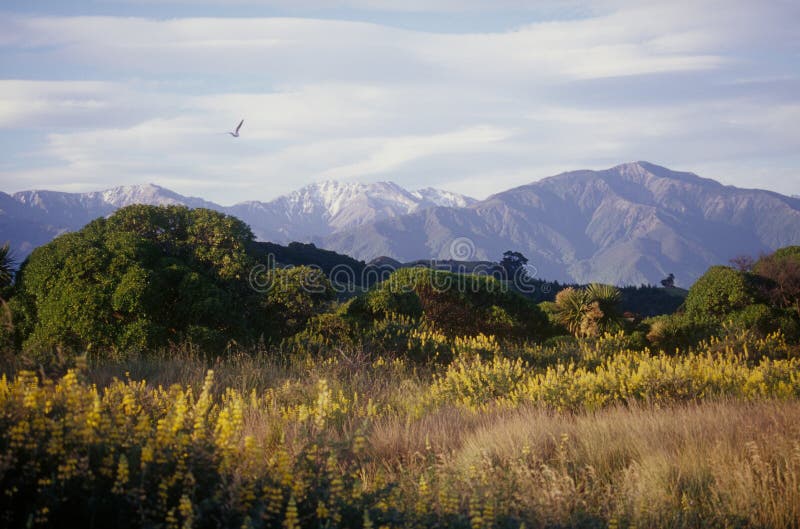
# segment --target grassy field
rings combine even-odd
[[[22,371],[0,381],[0,482],[3,526],[100,527],[523,527],[800,527],[800,361],[783,351],[779,336],[735,350],[713,342],[696,351],[674,356],[611,349],[600,339],[578,356],[537,349],[529,355],[506,355],[484,337],[461,343],[455,360],[447,365],[419,364],[333,348],[323,356],[246,351],[211,360],[186,348],[120,361],[88,362],[58,378]],[[535,367],[537,355],[556,359],[546,367]],[[774,358],[751,351],[770,345]]]

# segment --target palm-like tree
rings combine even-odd
[[[9,243],[5,243],[0,249],[0,288],[10,285],[13,277],[13,272],[14,260],[11,252]]]
[[[621,317],[619,307],[621,300],[621,293],[618,288],[611,285],[593,283],[589,285],[586,290],[589,301],[597,310],[592,311],[593,327],[596,329],[594,334],[616,330],[620,327]]]
[[[565,327],[571,333],[577,335],[581,334],[581,330],[584,319],[589,308],[588,297],[585,290],[569,287],[559,292],[556,296],[554,311],[557,321]]]
[[[557,320],[576,336],[593,336],[619,328],[620,320],[619,304],[621,300],[621,292],[615,287],[610,285],[592,284],[584,289],[567,288],[558,293],[556,297],[554,312]]]

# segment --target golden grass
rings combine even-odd
[[[29,372],[0,383],[0,525],[85,526],[93,519],[98,526],[239,527],[411,527],[517,528],[522,527],[725,527],[800,528],[800,404],[793,364],[771,364],[711,356],[651,357],[623,352],[597,363],[596,371],[554,368],[548,395],[556,402],[580,403],[581,394],[592,396],[591,406],[571,406],[563,412],[543,400],[509,397],[541,373],[501,360],[472,360],[438,370],[397,360],[334,353],[329,357],[230,354],[223,359],[207,359],[191,352],[98,364],[58,380],[41,380]],[[657,387],[662,399],[595,399],[606,387],[631,387]],[[464,404],[459,388],[484,396],[478,406]],[[437,388],[449,371],[455,389],[449,398]],[[692,392],[686,400],[686,384],[701,384],[714,391]],[[568,377],[577,372],[582,378],[578,387]],[[206,369],[214,368],[213,385]]]
[[[529,526],[553,524],[561,526],[581,525],[591,519],[639,527],[747,526],[760,527],[799,527],[800,506],[800,403],[770,401],[749,403],[722,401],[661,408],[646,406],[616,407],[592,413],[564,414],[533,408],[488,412],[478,415],[462,410],[446,409],[412,422],[395,419],[376,424],[370,437],[370,454],[376,464],[393,469],[392,479],[412,485],[419,475],[434,473],[433,488],[455,488],[460,499],[475,493],[506,506]]]

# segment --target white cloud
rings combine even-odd
[[[769,91],[780,83],[797,83],[796,7],[776,1],[756,4],[738,1],[618,3],[612,0],[596,8],[574,3],[570,9],[584,10],[584,18],[521,24],[509,31],[442,34],[389,27],[375,23],[301,18],[237,18],[7,17],[0,21],[0,52],[12,79],[0,80],[0,134],[25,133],[32,143],[0,146],[0,188],[8,191],[26,187],[91,188],[146,181],[174,184],[177,191],[192,194],[208,189],[209,198],[222,202],[274,196],[319,178],[394,179],[409,186],[436,185],[471,194],[485,194],[574,167],[602,167],[640,158],[685,168],[747,165],[774,158],[784,191],[791,187],[795,152],[800,152],[800,99],[786,91]],[[409,3],[407,10],[455,11],[455,1],[441,0],[433,4]],[[509,0],[499,7],[473,0],[468,9],[524,9],[532,3]],[[381,10],[388,6],[369,0],[340,0],[345,7]],[[100,81],[38,81],[22,79],[32,63],[39,76]],[[234,140],[223,133],[244,117],[243,137]],[[755,184],[762,173],[748,169]],[[747,182],[747,175],[740,170],[737,183]]]

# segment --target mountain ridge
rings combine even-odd
[[[9,194],[0,192],[0,238],[6,233],[21,260],[34,248],[67,231],[77,230],[95,218],[109,215],[118,208],[134,204],[163,205],[183,205],[194,208],[202,207],[237,216],[249,224],[259,239],[282,243],[295,241],[308,242],[321,239],[337,230],[442,204],[464,205],[476,202],[472,197],[432,188],[409,191],[392,182],[360,183],[345,183],[328,180],[311,184],[269,201],[252,200],[225,206],[196,197],[181,195],[167,188],[153,183],[118,186],[99,191],[80,193],[61,192],[42,189],[25,190]]]
[[[504,250],[523,251],[540,278],[583,283],[594,281],[622,284],[655,283],[669,273],[675,273],[679,284],[688,285],[713,264],[724,264],[737,255],[766,253],[782,246],[800,243],[800,199],[765,190],[736,188],[689,172],[676,171],[644,161],[621,164],[608,169],[570,171],[502,191],[480,200],[433,188],[410,191],[392,182],[365,183],[326,181],[312,184],[267,202],[249,201],[225,207],[198,197],[187,197],[155,184],[124,186],[82,194],[36,190],[0,195],[0,233],[12,233],[12,245],[24,256],[34,247],[130,203],[181,204],[191,207],[206,207],[237,216],[250,225],[258,239],[280,243],[309,242],[368,262],[381,255],[403,262],[425,259],[499,260]]]
[[[507,248],[521,251],[528,256],[542,278],[581,282],[601,281],[618,284],[655,283],[672,271],[679,276],[679,283],[689,285],[712,264],[722,264],[739,254],[757,255],[787,245],[800,243],[800,201],[770,191],[741,189],[687,172],[678,172],[647,162],[632,162],[601,171],[582,170],[567,172],[497,193],[471,206],[455,211],[432,208],[422,212],[381,221],[368,226],[339,232],[324,241],[326,246],[361,259],[384,255],[403,261],[414,259],[427,252],[431,258],[448,258],[448,241],[468,236],[475,249],[473,259],[498,259]]]

